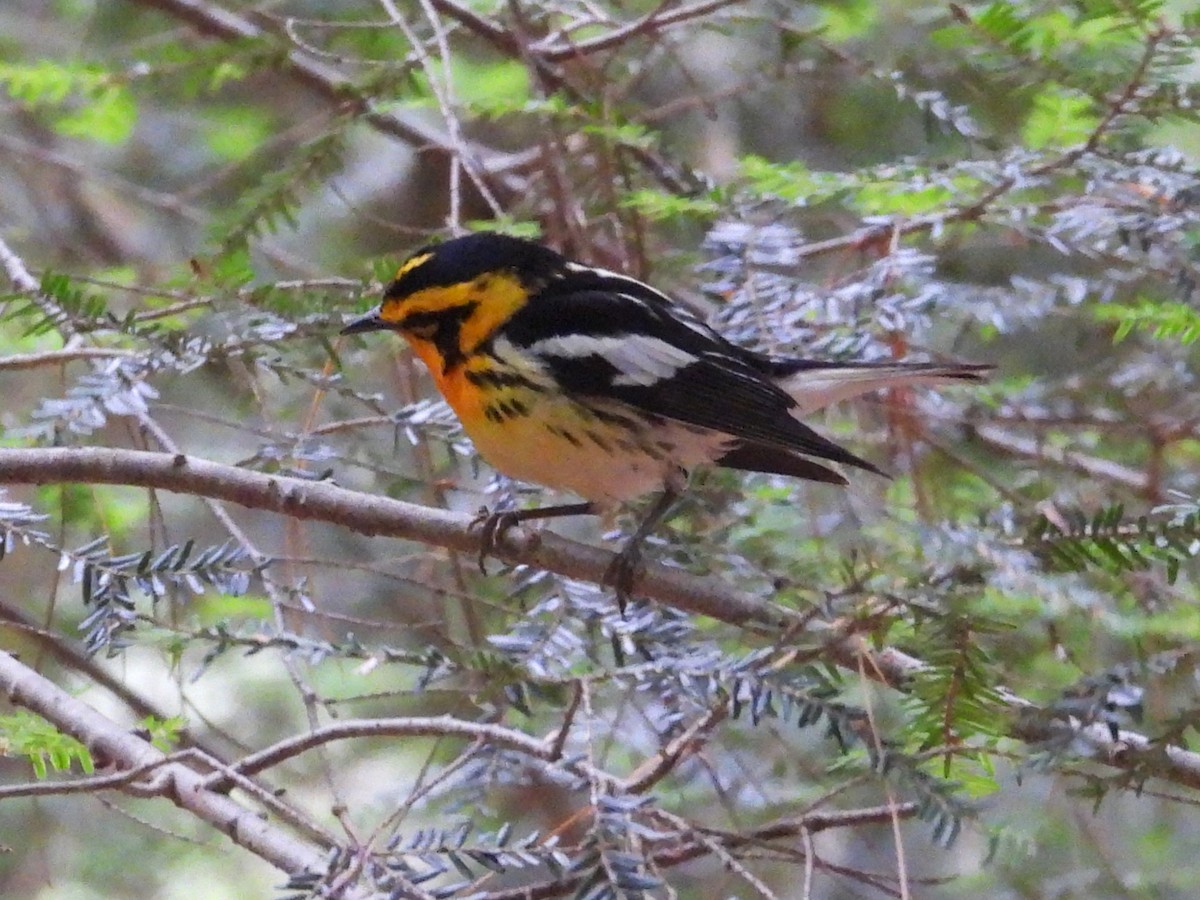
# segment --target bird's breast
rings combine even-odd
[[[630,500],[679,482],[686,470],[719,457],[728,443],[728,436],[651,416],[623,404],[566,394],[542,372],[532,367],[503,367],[472,361],[448,372],[435,373],[435,381],[482,457],[501,472],[521,480],[571,492],[604,505]]]

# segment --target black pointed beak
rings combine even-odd
[[[387,329],[392,327],[380,317],[380,307],[376,307],[363,315],[350,321],[340,332],[341,335],[357,334],[371,331]]]

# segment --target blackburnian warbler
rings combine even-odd
[[[634,278],[575,262],[537,243],[493,233],[478,233],[422,248],[401,265],[378,307],[347,324],[343,335],[382,329],[400,332],[421,359],[483,458],[509,476],[578,494],[587,502],[504,513],[486,518],[484,553],[501,529],[524,519],[603,512],[622,502],[658,491],[660,495],[608,573],[622,603],[630,591],[644,537],[656,526],[685,486],[690,470],[704,463],[845,485],[845,477],[817,460],[849,465],[881,474],[878,468],[812,430],[799,418],[838,400],[897,385],[980,380],[990,367],[970,364],[829,362],[770,356],[734,345],[661,292]]]

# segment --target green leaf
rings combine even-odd
[[[164,753],[171,753],[178,744],[180,734],[187,724],[186,720],[181,716],[174,716],[162,719],[152,716],[147,716],[140,721],[139,725],[149,733],[151,744]]]
[[[78,761],[82,770],[90,775],[94,770],[94,763],[87,748],[78,740],[61,732],[43,718],[25,710],[18,710],[12,714],[0,716],[0,754],[7,756],[26,756],[36,777],[41,780],[47,776],[50,768],[60,771],[69,771],[74,761]]]
[[[105,144],[118,144],[128,139],[137,121],[137,106],[131,94],[123,88],[112,87],[106,89],[76,110],[56,117],[52,126],[60,133],[69,137],[88,138]]]
[[[876,24],[880,17],[881,5],[871,0],[850,0],[850,2],[820,5],[820,29],[822,37],[834,43],[842,43],[865,37]]]
[[[211,227],[212,236],[219,242],[224,254],[245,248],[251,237],[278,230],[281,223],[294,227],[302,193],[305,189],[324,185],[341,166],[344,147],[344,135],[337,129],[310,141],[291,155],[286,165],[272,170],[262,177],[258,184],[243,194],[227,215],[215,220]]]
[[[1063,147],[1081,143],[1093,133],[1100,120],[1095,111],[1093,101],[1087,96],[1055,84],[1051,84],[1042,89],[1034,98],[1031,110],[1022,129],[1022,135],[1025,142],[1031,148]]]
[[[1200,312],[1189,305],[1177,302],[1163,302],[1144,299],[1139,302],[1124,304],[1103,304],[1094,308],[1093,314],[1097,321],[1117,324],[1113,337],[1114,344],[1123,341],[1135,331],[1149,331],[1156,340],[1171,340],[1184,345],[1190,345],[1200,338]]]
[[[474,231],[496,231],[513,236],[536,240],[540,238],[542,233],[541,226],[535,221],[521,221],[510,218],[498,218],[485,220],[471,220],[465,223],[468,229]],[[391,265],[385,270],[387,274],[379,280],[386,280],[394,274],[396,266]]]
[[[1018,6],[1008,0],[998,0],[973,16],[972,25],[996,41],[1007,43],[1017,43],[1027,23],[1020,16]]]
[[[669,192],[646,189],[634,191],[623,198],[621,206],[635,210],[640,214],[656,221],[668,221],[690,216],[705,218],[715,218],[723,208],[720,198],[712,195],[688,197]]]
[[[0,64],[0,81],[12,97],[35,109],[49,109],[54,113],[50,118],[51,126],[61,134],[112,144],[120,143],[129,137],[137,120],[137,105],[122,78],[99,67],[87,65],[64,65],[44,60],[29,64]]]
[[[746,156],[739,161],[740,173],[752,193],[774,197],[801,205],[808,205],[828,199],[846,189],[848,183],[847,178],[836,173],[814,172],[802,163],[796,162],[784,164],[774,163],[757,156]]]
[[[271,117],[259,107],[243,106],[232,106],[208,111],[209,120],[206,124],[205,141],[211,151],[223,160],[238,161],[247,158],[259,148],[272,132],[273,123]]]
[[[61,104],[74,90],[95,88],[102,82],[103,74],[96,70],[65,65],[46,60],[28,64],[6,63],[0,65],[0,83],[5,86],[10,96],[31,106]]]
[[[530,87],[528,67],[521,60],[505,60],[483,64],[472,63],[457,55],[452,69],[456,98],[471,107],[496,111],[517,111],[530,100]]]
[[[866,215],[917,215],[934,211],[945,206],[954,200],[955,192],[945,185],[915,185],[908,183],[882,182],[864,185],[854,194],[854,205]]]

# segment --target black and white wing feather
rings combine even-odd
[[[599,270],[577,267],[548,284],[505,324],[501,334],[519,350],[539,360],[568,393],[617,401],[643,412],[726,434],[737,440],[723,464],[831,481],[843,481],[840,476],[793,453],[880,471],[873,465],[823,437],[795,418],[797,403],[772,377],[773,360],[731,344],[699,319],[639,281]]]

